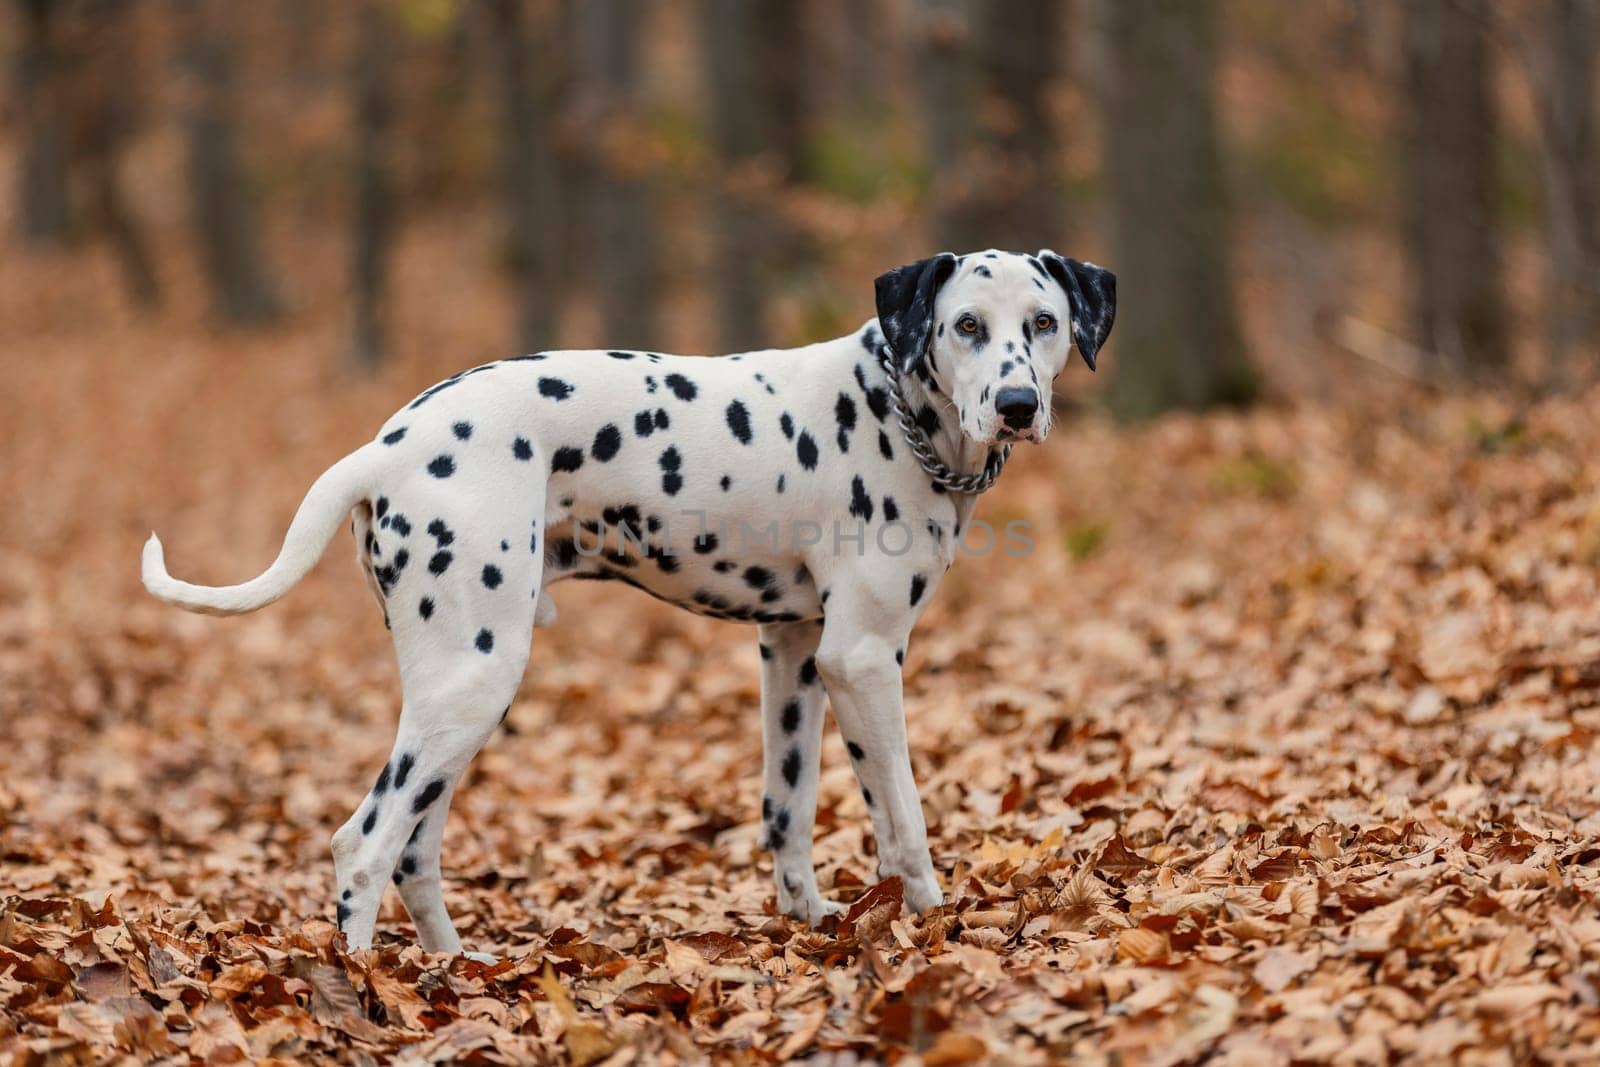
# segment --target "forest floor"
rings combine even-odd
[[[1030,521],[1035,551],[959,561],[915,634],[906,665],[910,738],[948,905],[920,918],[900,913],[891,885],[874,892],[870,825],[836,733],[828,727],[816,841],[824,894],[855,904],[848,920],[811,931],[775,915],[769,859],[757,849],[760,765],[754,632],[677,613],[620,587],[561,587],[559,626],[538,633],[521,695],[457,795],[444,844],[448,902],[470,947],[502,957],[497,966],[421,954],[394,894],[384,903],[376,950],[348,953],[335,930],[329,841],[387,758],[398,692],[383,625],[344,542],[284,603],[240,620],[203,619],[153,603],[137,585],[139,543],[157,527],[175,572],[197,581],[236,581],[266,564],[307,485],[422,385],[493,355],[483,307],[447,285],[407,311],[404,351],[372,380],[340,370],[335,321],[249,338],[206,333],[177,309],[163,325],[83,312],[110,275],[66,261],[28,271],[0,263],[0,723],[0,1048],[20,1062],[283,1059],[760,1063],[813,1054],[823,1062],[1336,1062],[1589,1062],[1600,1043],[1600,511],[1598,394],[1517,407],[1494,397],[1441,397],[1382,382],[1362,404],[1169,419],[1131,430],[1081,416],[1017,457],[979,517]]]

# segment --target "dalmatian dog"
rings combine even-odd
[[[533,628],[555,620],[548,587],[566,578],[616,580],[696,613],[758,626],[763,730],[763,846],[773,853],[778,909],[812,924],[844,907],[821,896],[811,858],[825,696],[846,744],[876,835],[879,877],[901,876],[907,905],[921,911],[942,903],[907,745],[901,670],[909,634],[954,559],[962,529],[1016,441],[1042,442],[1051,431],[1051,387],[1075,346],[1091,370],[1114,321],[1115,277],[1105,269],[1048,252],[940,254],[876,278],[876,317],[848,336],[803,347],[700,359],[629,351],[547,351],[470,368],[426,390],[387,421],[375,437],[320,475],[298,509],[276,561],[254,580],[213,588],[172,579],[154,534],[143,548],[143,582],[154,596],[192,611],[225,615],[253,611],[281,597],[315,564],[347,515],[352,517],[358,557],[393,635],[403,694],[394,749],[362,803],[333,837],[339,924],[352,948],[370,947],[385,883],[395,883],[426,951],[463,951],[441,893],[440,846],[447,810],[464,769],[508,711],[526,665]]]

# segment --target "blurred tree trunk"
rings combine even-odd
[[[659,312],[657,266],[659,241],[656,224],[656,197],[642,133],[645,103],[640,90],[641,47],[647,6],[640,0],[586,0],[580,11],[580,49],[587,83],[579,90],[590,102],[582,108],[590,135],[587,157],[591,165],[590,210],[593,275],[606,346],[647,347],[657,344]]]
[[[1028,251],[1067,243],[1057,170],[1060,140],[1049,112],[1048,98],[1066,50],[1064,19],[1066,8],[1057,0],[918,0],[922,61],[917,64],[928,152],[934,183],[932,198],[935,238],[940,247],[959,252],[994,247]]]
[[[973,0],[918,0],[916,20],[920,23],[917,69],[930,176],[933,238],[939,248],[960,253],[986,247],[985,225],[977,195],[979,158],[977,139],[977,114],[980,85]]]
[[[19,186],[21,233],[29,243],[41,245],[61,244],[67,240],[70,223],[67,164],[67,129],[61,101],[61,59],[56,39],[58,5],[52,0],[15,0],[20,22],[15,57],[15,80],[22,137]]]
[[[281,302],[263,259],[257,216],[239,151],[236,130],[235,63],[223,27],[229,8],[216,0],[175,0],[181,23],[181,62],[191,83],[185,125],[187,148],[187,174],[193,217],[215,314],[236,324],[259,324],[275,321],[281,314]]]
[[[1600,119],[1595,108],[1597,53],[1600,49],[1600,7],[1591,0],[1551,0],[1535,26],[1528,64],[1540,120],[1541,171],[1545,201],[1545,232],[1550,276],[1546,328],[1547,345],[1557,385],[1566,377],[1569,349],[1593,338],[1600,327]]]
[[[1404,4],[1405,93],[1409,120],[1406,132],[1407,231],[1417,282],[1416,319],[1421,344],[1437,370],[1465,372],[1506,366],[1508,359],[1494,205],[1494,125],[1490,92],[1485,0],[1456,0],[1452,3]]]
[[[1215,4],[1209,1],[1131,4],[1112,0],[1102,7],[1108,48],[1102,128],[1107,183],[1112,197],[1114,237],[1109,266],[1118,274],[1121,309],[1112,350],[1116,374],[1110,396],[1113,408],[1124,417],[1145,417],[1165,410],[1249,402],[1257,386],[1237,325],[1228,255],[1232,237],[1214,116]]]
[[[806,148],[801,74],[806,55],[800,0],[702,0],[702,48],[711,100],[713,138],[720,162],[709,194],[715,219],[713,272],[718,284],[719,344],[726,351],[753,349],[769,343],[766,297],[778,264],[784,261],[792,243],[767,200],[802,169]]]
[[[356,162],[355,228],[352,266],[355,291],[355,322],[354,353],[357,360],[370,368],[382,360],[386,347],[384,308],[394,227],[393,194],[388,177],[392,162],[391,143],[394,103],[392,94],[390,64],[394,43],[383,4],[376,0],[364,0],[360,14],[359,39],[352,72],[355,103]]]
[[[1067,243],[1058,175],[1060,144],[1048,107],[1048,95],[1060,71],[1060,57],[1065,53],[1064,6],[1057,0],[985,0],[983,21],[985,44],[982,50],[985,95],[984,138],[986,143],[979,208],[986,232],[982,246],[1028,251],[1044,246],[1061,247]]]
[[[518,342],[526,353],[552,347],[558,342],[559,290],[556,268],[560,251],[555,169],[548,150],[551,143],[548,72],[538,69],[524,0],[486,0],[501,105],[500,170],[508,224],[508,253],[516,297]],[[553,49],[539,48],[540,58],[548,58]]]
[[[149,245],[127,198],[121,175],[122,149],[137,127],[139,104],[134,90],[139,81],[131,61],[130,36],[131,0],[95,0],[83,9],[84,42],[72,79],[74,86],[74,127],[73,146],[88,186],[90,212],[94,226],[109,237],[131,299],[142,308],[153,308],[161,303],[161,289]]]

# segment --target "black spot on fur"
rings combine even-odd
[[[395,789],[404,787],[415,762],[415,756],[410,753],[403,753],[398,761],[395,779]]]
[[[470,439],[472,432],[472,426],[469,422],[461,421],[455,423],[452,428],[454,435],[459,439],[464,441]]]
[[[761,660],[771,660],[773,654],[771,648],[764,644],[758,644]]]
[[[381,519],[387,514],[390,504],[389,499],[385,496],[380,496],[375,503],[374,508],[374,512],[375,516]]]
[[[698,390],[694,383],[680,374],[672,373],[665,377],[664,382],[679,400],[686,401],[693,401],[697,395]]]
[[[842,453],[848,452],[849,442],[849,434],[855,429],[857,418],[857,411],[853,400],[846,394],[840,392],[835,405],[835,415],[838,426],[837,442]]]
[[[407,432],[405,427],[401,427],[383,436],[382,441],[385,445],[394,445],[403,439]]]
[[[402,514],[396,513],[390,517],[390,528],[401,537],[407,537],[411,532],[412,528],[408,520]]]
[[[819,454],[817,444],[808,431],[800,431],[797,443],[797,458],[803,468],[808,471],[815,470],[818,462]]]
[[[567,398],[574,392],[574,387],[569,383],[560,379],[549,377],[541,377],[538,382],[538,390],[542,396],[559,401]]]
[[[478,634],[475,640],[475,647],[481,652],[487,654],[493,651],[494,643],[494,636],[492,632],[487,629],[481,629]]]
[[[434,611],[434,604],[431,598],[424,597],[420,601],[418,607],[420,617],[425,621],[431,618]]]
[[[582,465],[584,458],[584,452],[578,448],[564,446],[556,450],[552,459],[552,472],[570,472],[578,470]]]
[[[387,791],[390,783],[391,766],[386,762],[372,788],[371,792],[374,797],[378,797]]]
[[[887,418],[891,405],[890,398],[887,390],[881,387],[875,387],[866,390],[866,398],[869,409],[876,420],[881,423]]]
[[[925,576],[921,574],[914,574],[911,580],[910,589],[910,603],[913,607],[920,601],[926,588],[927,581]]]
[[[744,582],[753,589],[764,589],[770,586],[774,579],[772,572],[763,567],[757,566],[749,566],[744,573]]]
[[[776,493],[780,495],[784,493],[786,484],[786,475],[780,473],[775,487]]]
[[[802,763],[802,758],[800,752],[797,748],[791,748],[786,755],[782,764],[782,774],[788,785],[792,788],[797,785]]]
[[[808,686],[816,682],[818,675],[815,657],[808,657],[801,665],[799,672],[799,683],[803,686]]]
[[[974,270],[974,274],[987,278],[992,278],[992,273],[988,267],[983,265],[979,265]]]
[[[719,546],[719,539],[716,534],[708,531],[697,536],[693,543],[693,549],[698,554],[704,555],[713,553]]]
[[[925,434],[931,436],[938,432],[940,422],[937,412],[930,406],[924,405],[915,417],[915,421]]]
[[[414,814],[419,814],[426,810],[442,793],[445,787],[444,779],[435,779],[427,784],[416,796],[413,801],[412,810]]]
[[[885,432],[880,430],[878,434],[878,443],[880,452],[884,459],[892,461],[894,457],[893,450],[889,438]]]
[[[726,492],[730,490],[732,482],[731,476],[724,474],[720,480],[720,486],[722,491]]]
[[[451,476],[455,471],[455,464],[453,458],[446,454],[441,454],[430,462],[427,469],[434,477],[443,479]]]
[[[429,534],[435,538],[440,549],[446,547],[453,543],[454,535],[442,519],[435,518],[429,525],[427,529]]]
[[[630,360],[634,359],[636,354],[631,352],[617,351],[607,351],[607,355],[614,359],[623,360]]]
[[[802,714],[802,707],[799,699],[792,699],[784,705],[781,715],[781,724],[783,731],[787,734],[793,734],[799,727]]]
[[[860,745],[853,741],[847,742],[847,750],[851,758],[855,760],[860,760],[864,758],[864,751]]]
[[[784,412],[780,417],[780,429],[786,439],[793,440],[795,433],[794,423],[792,417],[788,412]]]
[[[363,835],[369,835],[375,829],[378,813],[376,804],[367,814],[362,826],[362,831]]]
[[[862,789],[862,793],[864,801],[869,807],[873,805],[873,797],[870,789],[863,787]]]
[[[415,874],[416,870],[416,861],[414,857],[408,855],[402,858],[400,866],[400,871],[404,874],[409,876]]]
[[[634,420],[634,431],[638,437],[649,437],[655,429],[651,413],[648,409],[636,413]]]
[[[662,482],[662,491],[670,496],[676,495],[683,485],[683,478],[679,472],[682,462],[682,458],[675,446],[670,446],[660,454],[658,462],[663,471]]]
[[[733,561],[724,559],[716,562],[713,566],[713,570],[719,573],[729,573],[737,568],[737,564]]]
[[[518,437],[513,441],[513,454],[516,459],[523,461],[530,460],[533,454],[531,444],[526,438]]]
[[[591,449],[591,454],[597,461],[606,462],[615,457],[622,444],[622,434],[615,424],[606,424],[596,434]]]
[[[442,575],[446,571],[453,559],[453,554],[448,551],[439,551],[433,555],[429,562],[429,572],[436,576]]]
[[[341,902],[336,905],[336,916],[338,929],[342,931],[344,923],[348,920],[351,914],[351,910],[345,903]]]
[[[882,509],[882,514],[886,522],[893,522],[897,520],[899,516],[898,507],[892,496],[886,495],[883,500]]]
[[[495,566],[490,564],[484,566],[481,576],[482,584],[490,590],[496,589],[502,584],[503,578],[501,571]]]
[[[727,406],[725,414],[728,427],[733,435],[740,443],[748,445],[752,439],[752,432],[748,408],[740,400],[734,400]]]
[[[657,430],[662,430],[667,429],[671,423],[667,411],[663,408],[657,408],[654,413],[654,424]]]
[[[871,522],[874,511],[874,506],[871,498],[866,492],[862,478],[858,475],[853,478],[852,485],[852,495],[849,511],[852,516],[860,518],[865,522]]]
[[[903,666],[905,655],[905,649],[901,648],[896,651],[896,663]]]

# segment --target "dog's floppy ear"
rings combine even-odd
[[[1093,264],[1060,256],[1049,250],[1041,250],[1037,257],[1066,293],[1070,301],[1074,340],[1081,355],[1091,371],[1095,370],[1097,353],[1112,329],[1116,310],[1116,280],[1114,274]]]
[[[956,268],[957,256],[944,252],[924,260],[891,270],[879,276],[875,282],[877,312],[880,325],[902,371],[909,371],[921,360],[928,347],[933,324],[934,305],[939,289]]]

